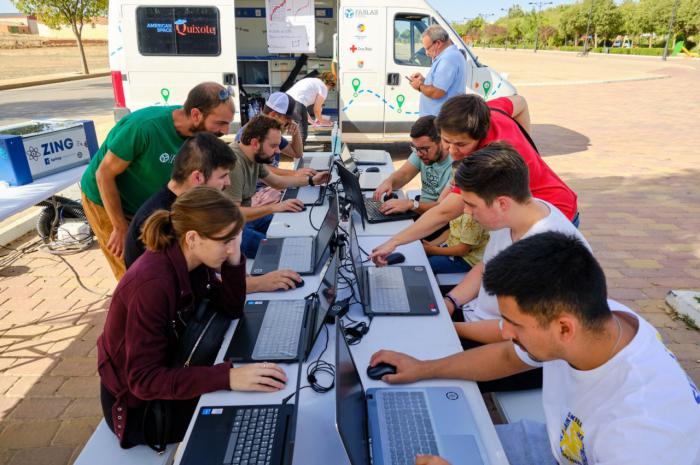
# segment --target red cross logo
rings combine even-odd
[[[355,53],[357,51],[357,47],[353,44],[351,48],[350,49],[352,53]]]

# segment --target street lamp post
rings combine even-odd
[[[582,52],[582,56],[587,56],[588,54],[588,43],[591,20],[592,20],[592,15],[594,3],[594,0],[591,0],[591,3],[588,16],[587,26],[586,33],[584,41],[584,47]]]
[[[506,35],[504,41],[504,51],[507,51],[508,41],[508,34],[509,30],[508,26],[508,22],[506,19]],[[509,9],[504,8],[500,8],[500,11],[506,12],[507,16],[509,13]]]
[[[538,15],[537,9],[535,12],[535,37],[534,52],[536,53],[538,49],[539,28]],[[540,1],[538,2],[529,2],[529,5],[532,5],[538,7],[540,13],[543,6],[546,5],[552,5],[554,2],[546,2]]]
[[[671,39],[672,31],[675,20],[677,9],[679,4],[679,0],[675,0],[674,5],[672,10],[672,14],[669,22],[668,33],[663,51],[662,60],[666,61],[668,54],[669,43]]]

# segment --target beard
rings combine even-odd
[[[432,160],[427,161],[423,161],[424,164],[428,166],[432,165],[436,163],[442,158],[443,154],[442,148],[440,146],[437,150],[435,158]]]
[[[189,130],[193,135],[198,133],[201,132],[209,132],[218,137],[223,137],[224,133],[220,131],[213,132],[211,131],[207,131],[204,119],[200,124],[196,125],[190,126]]]
[[[512,342],[525,352],[526,352],[531,359],[536,362],[542,363],[545,361],[532,355],[520,342],[515,339],[512,339]]]
[[[272,164],[274,159],[274,155],[268,158],[264,157],[264,153],[261,146],[261,148],[254,154],[254,159],[256,163],[265,164]]]

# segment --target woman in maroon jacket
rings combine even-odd
[[[166,443],[181,442],[200,395],[217,390],[274,391],[283,388],[287,379],[283,370],[273,363],[257,363],[235,368],[228,362],[206,367],[173,367],[171,361],[177,350],[176,334],[181,334],[198,303],[205,297],[235,318],[241,315],[245,297],[245,260],[240,251],[241,232],[244,222],[241,212],[231,200],[218,190],[207,187],[197,187],[178,197],[170,212],[159,210],[146,220],[141,237],[148,250],[128,270],[114,291],[103,333],[98,340],[98,368],[101,379],[101,400],[106,421],[125,449],[138,444],[153,444],[153,421],[149,401],[160,400],[167,404],[168,420]],[[221,279],[215,274],[220,270]]]

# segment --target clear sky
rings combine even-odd
[[[492,21],[505,14],[500,8],[507,9],[515,4],[519,4],[523,9],[528,10],[532,8],[529,1],[524,1],[516,2],[512,0],[492,0],[488,2],[482,2],[471,0],[463,2],[452,0],[428,0],[429,3],[441,13],[444,17],[450,21],[462,22],[466,18],[470,19],[482,14],[486,15],[487,21]],[[17,12],[10,0],[0,0],[0,13],[11,12]],[[551,0],[554,5],[568,3],[574,3],[575,0]],[[551,5],[545,5],[546,8]]]

